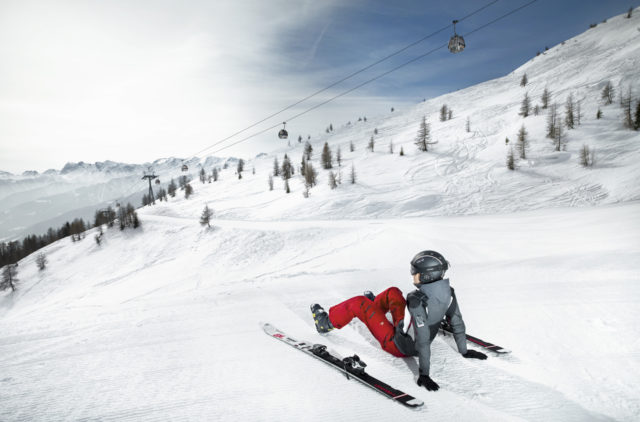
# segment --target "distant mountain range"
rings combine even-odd
[[[210,156],[203,158],[192,158],[188,160],[177,158],[165,158],[142,164],[135,164],[106,161],[92,163],[80,162],[69,162],[60,170],[50,169],[42,173],[35,171],[26,171],[19,175],[0,170],[0,199],[2,206],[0,213],[0,240],[16,240],[30,234],[44,234],[49,227],[55,228],[74,218],[92,219],[96,210],[117,201],[126,202],[139,206],[142,193],[147,191],[146,182],[140,178],[147,171],[153,171],[165,186],[171,179],[184,174],[181,170],[183,163],[189,167],[188,173],[195,177],[202,167],[210,174],[214,166],[222,166],[226,163],[232,164],[237,162],[237,158],[222,158]]]

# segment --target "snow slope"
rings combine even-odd
[[[266,183],[274,155],[254,159],[240,181],[229,167],[219,182],[208,184],[193,183],[196,193],[188,200],[180,195],[139,211],[143,226],[137,231],[107,230],[101,247],[92,241],[93,231],[82,242],[59,241],[43,249],[50,263],[45,271],[38,272],[32,255],[19,262],[20,290],[0,294],[0,420],[289,420],[558,420],[639,420],[640,402],[637,386],[640,374],[640,206],[638,133],[621,128],[618,105],[603,106],[604,120],[594,120],[601,83],[638,80],[639,12],[630,20],[618,17],[554,48],[505,77],[420,104],[414,109],[337,129],[335,133],[313,139],[316,159],[325,140],[344,154],[343,183],[333,192],[326,185],[327,172],[318,168],[321,180],[305,200],[300,179],[291,180],[292,194],[284,194],[280,180],[270,192]],[[469,333],[510,348],[514,353],[480,362],[461,359],[452,343],[438,336],[432,346],[432,376],[442,388],[434,394],[416,386],[417,363],[414,358],[398,359],[384,353],[359,321],[325,335],[316,334],[308,305],[316,301],[327,307],[367,289],[376,292],[393,285],[410,292],[409,259],[422,249],[437,249],[452,262],[451,277]],[[263,334],[259,321],[268,321],[298,338],[323,343],[343,355],[356,353],[367,363],[369,372],[426,402],[420,410],[410,411]],[[546,83],[560,103],[570,91],[585,97],[583,125],[568,133],[568,150],[555,153],[544,135],[544,116],[523,118],[516,116],[525,90],[536,100]],[[504,137],[512,138],[524,122],[532,137],[531,157],[514,172],[506,171]],[[417,153],[412,144],[421,115],[428,113],[437,145],[429,154]],[[597,166],[587,169],[578,166],[577,152],[583,141],[597,148]],[[200,226],[197,221],[206,203],[217,212],[211,230]],[[437,122],[437,110],[444,102],[454,110],[454,120]],[[301,146],[276,150],[279,160],[286,151],[298,164]],[[376,152],[364,152],[374,128],[379,129]],[[389,155],[385,148],[392,138],[397,152],[402,145],[407,156]],[[358,173],[358,184],[348,184],[348,170],[353,162]],[[616,72],[608,73],[606,66],[590,65],[604,60],[615,65]],[[518,81],[526,70],[530,84],[522,89]],[[467,114],[472,120],[472,133],[463,130]],[[357,146],[353,154],[347,149],[350,140]]]

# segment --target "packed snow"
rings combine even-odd
[[[598,98],[606,80],[625,89],[640,76],[640,12],[631,19],[617,16],[534,59],[507,76],[419,104],[415,108],[347,125],[312,139],[319,180],[307,199],[297,170],[287,195],[279,178],[271,192],[266,182],[275,158],[288,154],[297,169],[303,149],[296,141],[248,161],[241,180],[230,166],[216,183],[192,182],[196,194],[186,200],[181,190],[176,197],[139,210],[141,229],[107,229],[101,245],[94,243],[95,228],[80,243],[64,239],[42,249],[50,262],[44,271],[37,271],[34,254],[19,262],[19,290],[0,294],[0,420],[287,420],[554,420],[561,421],[616,420],[631,421],[640,419],[640,225],[640,134],[622,127],[619,104],[603,106]],[[447,274],[455,288],[468,333],[513,350],[480,362],[461,358],[452,341],[438,336],[432,345],[432,377],[442,388],[436,393],[416,386],[417,360],[388,356],[359,321],[325,335],[317,334],[308,306],[316,301],[326,308],[366,290],[378,292],[392,285],[410,293],[409,260],[424,248],[440,251],[453,265]],[[322,343],[343,356],[358,354],[373,375],[425,402],[423,407],[412,411],[346,378],[337,371],[265,335],[260,322],[268,322],[299,339]],[[569,92],[582,101],[582,123],[567,133],[567,150],[556,152],[545,134],[546,112],[525,118],[517,115],[525,91],[536,105],[546,85],[562,113]],[[332,191],[318,161],[324,141],[343,155],[342,184]],[[515,171],[507,170],[505,136],[513,141],[524,123],[532,145],[527,160],[519,160]],[[436,145],[427,153],[417,152],[413,142],[422,116],[427,115]],[[584,143],[596,149],[596,164],[588,169],[579,165],[578,152]],[[205,204],[216,212],[210,229],[198,223]],[[453,110],[453,119],[440,123],[437,111],[445,103]],[[375,128],[378,132],[374,153],[365,149]],[[357,184],[348,182],[352,163],[357,173]],[[525,88],[518,85],[525,71],[530,82]],[[605,117],[594,119],[599,106]],[[472,131],[464,130],[468,115]]]

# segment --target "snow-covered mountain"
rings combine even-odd
[[[640,79],[640,12],[629,19],[618,16],[540,55],[505,77],[462,90],[381,117],[338,127],[333,133],[313,137],[313,161],[319,180],[306,199],[298,171],[303,145],[284,146],[248,161],[241,180],[230,165],[215,184],[192,182],[196,193],[187,200],[183,194],[139,211],[142,228],[135,231],[106,230],[101,246],[92,241],[93,231],[80,243],[64,239],[42,249],[50,263],[40,272],[32,255],[19,262],[19,290],[0,294],[0,352],[1,420],[356,420],[558,420],[637,420],[640,416],[640,397],[637,392],[640,321],[640,133],[623,127],[619,103],[603,106],[599,96],[606,81],[624,92]],[[366,289],[378,292],[392,285],[411,292],[408,260],[421,249],[437,249],[453,264],[449,273],[469,333],[510,348],[514,353],[482,362],[461,359],[452,344],[438,336],[432,346],[432,376],[443,388],[432,394],[414,384],[418,366],[414,358],[396,359],[382,351],[364,326],[357,321],[323,336],[316,333],[308,307],[315,301],[327,308]],[[368,364],[367,371],[426,402],[419,411],[410,411],[345,378],[316,361],[264,335],[259,322],[268,321],[298,338],[325,344],[342,355],[357,354]],[[525,92],[537,104],[546,86],[562,112],[568,94],[581,101],[581,124],[566,132],[567,150],[556,152],[545,134],[546,110],[526,118],[518,115]],[[328,173],[318,162],[325,141],[342,155],[341,183],[334,191],[327,185]],[[523,123],[529,133],[530,149],[515,171],[506,169],[507,137],[513,142]],[[281,163],[286,152],[297,167],[287,195],[279,178],[271,192],[267,184],[276,156]],[[426,115],[436,144],[426,153],[417,151],[413,143],[421,118]],[[578,162],[583,143],[596,150],[596,165],[584,169]],[[215,211],[212,230],[201,226],[198,221],[205,204]],[[452,120],[438,121],[438,111],[444,103],[454,111]],[[78,164],[78,174],[90,174],[90,166]],[[348,182],[352,165],[357,174],[357,184]],[[366,149],[372,134],[376,144],[373,152]],[[524,88],[519,85],[524,72],[530,81]],[[598,106],[604,117],[596,120]],[[215,163],[202,164],[209,171]]]
[[[164,184],[182,174],[181,167],[184,162],[191,168],[190,174],[195,175],[202,166],[209,168],[224,165],[225,161],[235,162],[235,158],[206,157],[202,159],[196,158],[185,160],[174,158],[158,159],[151,163],[131,164],[108,161],[92,163],[79,162],[66,164],[61,170],[50,169],[40,174],[34,171],[27,171],[18,176],[7,172],[0,173],[0,201],[2,201],[2,211],[0,215],[0,240],[15,240],[29,234],[44,234],[49,227],[57,228],[67,221],[77,218],[92,220],[96,210],[116,201],[129,202],[139,207],[142,195],[148,188],[140,177],[151,168]]]

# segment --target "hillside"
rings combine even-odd
[[[640,134],[622,127],[619,103],[603,106],[599,96],[606,81],[635,90],[640,70],[640,12],[630,19],[617,16],[531,60],[507,76],[363,122],[335,126],[335,132],[312,137],[318,182],[305,199],[298,171],[303,145],[279,146],[248,161],[241,180],[230,166],[216,183],[192,182],[196,193],[187,200],[181,190],[176,197],[138,210],[143,227],[136,230],[107,229],[101,246],[93,242],[94,228],[78,243],[65,238],[42,249],[50,264],[38,272],[33,255],[19,261],[19,290],[0,292],[0,420],[358,420],[555,420],[560,421],[615,420],[631,421],[640,418],[640,399],[636,386],[640,373],[640,282]],[[308,306],[316,301],[327,308],[366,289],[378,292],[393,284],[410,293],[409,259],[421,249],[440,250],[453,265],[447,274],[455,288],[469,333],[510,348],[513,353],[479,362],[460,358],[453,344],[438,336],[432,346],[432,375],[442,388],[435,394],[416,386],[417,363],[414,358],[396,359],[385,353],[359,321],[323,336],[315,331]],[[260,323],[268,321],[298,338],[325,344],[342,355],[357,353],[368,365],[368,372],[426,402],[418,411],[407,410],[263,334]],[[517,115],[525,91],[536,105],[546,86],[562,112],[569,92],[582,101],[582,123],[567,133],[567,150],[556,152],[545,134],[545,112],[525,118]],[[332,191],[318,160],[324,142],[343,153],[342,184]],[[507,170],[505,136],[514,141],[523,123],[530,135],[531,150],[515,171]],[[281,161],[286,152],[297,167],[289,195],[278,178],[271,192],[266,182],[276,156]],[[418,152],[413,144],[421,117],[427,115],[435,144],[430,152]],[[583,143],[596,149],[596,166],[584,169],[577,160]],[[197,223],[205,204],[216,211],[211,229]],[[437,112],[444,103],[453,110],[453,119],[440,123]],[[378,130],[374,152],[365,150],[374,129]],[[357,172],[357,184],[347,181],[352,164]],[[181,175],[177,168],[165,171],[168,178]],[[523,89],[519,82],[525,72],[530,82]],[[594,118],[599,105],[605,116]],[[215,163],[203,163],[209,173]],[[464,130],[469,116],[472,131]],[[393,140],[395,154],[386,149]]]

